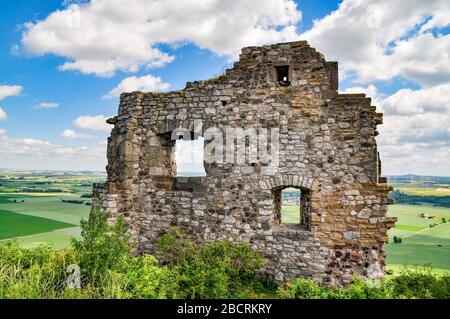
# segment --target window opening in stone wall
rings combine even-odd
[[[277,75],[277,79],[278,83],[282,86],[288,86],[290,85],[289,74],[289,66],[285,65],[286,66],[275,66],[276,71]]]
[[[198,139],[192,140],[185,140],[181,139],[177,140],[173,149],[172,156],[172,165],[175,166],[172,171],[173,171],[176,177],[191,177],[206,176],[206,172],[204,166],[204,137],[199,137]]]
[[[275,192],[275,211],[281,224],[298,224],[306,226],[307,224],[307,216],[309,215],[310,203],[310,191],[297,188],[286,187],[288,188],[280,189]]]
[[[281,223],[288,224],[299,224],[301,220],[300,206],[301,190],[293,188],[289,188],[282,190],[281,205]]]

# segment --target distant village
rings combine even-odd
[[[283,192],[282,194],[282,198],[283,206],[299,206],[300,204],[300,192],[298,191],[293,191],[291,192]]]

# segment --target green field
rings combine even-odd
[[[282,223],[291,224],[298,224],[300,221],[300,210],[299,206],[283,206],[282,208],[282,212],[281,217]]]
[[[71,237],[79,237],[80,233],[79,223],[81,218],[86,218],[90,210],[89,206],[79,204],[63,203],[60,199],[80,199],[80,194],[0,194],[0,240],[7,240],[16,239],[23,247],[34,247],[44,244],[48,244],[57,249],[65,247],[70,241]]]
[[[450,188],[427,188],[411,187],[407,187],[402,186],[398,187],[394,188],[397,189],[409,195],[426,196],[433,196],[437,197],[446,196],[450,196]]]
[[[4,210],[0,210],[0,240],[24,236],[46,232],[50,232],[59,229],[64,228],[73,227],[74,225],[53,220],[45,218],[38,217],[16,213],[11,211]]]
[[[431,265],[437,272],[446,271],[450,271],[450,208],[436,207],[427,204],[417,205],[396,204],[389,206],[389,215],[398,217],[397,226],[389,231],[390,243],[386,245],[388,268],[397,269],[405,265]],[[402,244],[395,244],[392,240],[393,236],[402,237]],[[436,216],[432,219],[424,219],[418,215],[423,214],[431,216]],[[442,223],[442,217],[449,221],[446,223]],[[429,226],[433,224],[438,224],[432,228]]]
[[[436,272],[450,271],[450,209],[442,207],[434,207],[428,204],[414,205],[397,204],[395,205],[390,205],[388,215],[399,218],[395,227],[389,231],[390,243],[386,245],[388,269],[398,269],[405,266],[420,265],[431,265]],[[299,219],[299,206],[284,206],[282,212],[282,223],[298,223]],[[402,238],[402,244],[395,244],[392,239],[395,236]],[[425,219],[420,217],[421,213],[431,216],[436,216],[432,219]],[[449,221],[446,223],[442,223],[442,217]],[[436,226],[429,228],[431,224],[436,224]]]
[[[96,182],[103,182],[107,176],[102,172],[44,171],[12,170],[0,169],[0,240],[16,240],[24,247],[35,247],[39,245],[48,244],[57,249],[67,246],[72,237],[80,237],[80,218],[87,218],[91,207],[82,203],[90,201],[92,186]],[[62,202],[69,200],[81,201],[81,204]]]

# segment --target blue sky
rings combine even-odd
[[[302,39],[306,39],[330,60],[340,61],[340,91],[345,92],[366,92],[374,98],[374,102],[385,115],[386,128],[380,128],[381,136],[379,142],[386,174],[413,173],[435,175],[450,175],[449,126],[450,39],[448,18],[449,4],[445,1],[420,2],[405,9],[401,1],[364,2],[359,0],[333,1],[292,0],[228,1],[205,0],[199,10],[199,1],[165,1],[155,5],[153,1],[130,0],[125,11],[120,0],[104,1],[19,0],[0,1],[0,168],[58,169],[103,169],[105,165],[105,141],[110,132],[101,121],[117,112],[119,92],[130,89],[167,90],[183,88],[187,81],[206,79],[218,74],[231,65],[241,46]],[[194,16],[199,11],[199,17],[185,18],[191,11]],[[216,27],[219,20],[225,25]],[[168,19],[170,27],[163,25]]]

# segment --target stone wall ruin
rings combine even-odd
[[[108,178],[105,185],[95,185],[94,197],[113,220],[119,215],[123,216],[139,252],[154,252],[157,239],[172,226],[190,230],[199,242],[210,242],[223,239],[246,242],[262,253],[268,262],[264,272],[281,282],[300,277],[311,278],[325,284],[346,285],[354,274],[370,277],[375,271],[383,275],[388,230],[396,220],[386,216],[390,187],[382,176],[376,141],[377,125],[382,123],[382,116],[364,94],[338,94],[338,63],[326,61],[323,56],[304,41],[243,48],[238,62],[222,76],[210,80],[189,82],[183,90],[161,93],[122,93],[118,115],[108,121],[115,126],[108,140]],[[200,135],[209,127],[223,128],[230,127],[279,129],[278,165],[267,170],[266,163],[221,163],[205,164],[206,177],[176,177],[171,154],[175,142],[172,138],[174,130],[181,128]],[[282,224],[280,216],[280,191],[289,187],[302,189],[302,220],[297,224]],[[197,120],[204,124],[199,133],[195,126]]]

